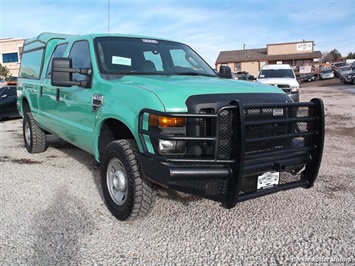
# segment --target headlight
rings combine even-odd
[[[186,148],[187,144],[185,140],[169,139],[171,137],[182,137],[186,136],[186,118],[182,117],[170,116],[161,116],[154,114],[149,114],[148,122],[150,131],[158,133],[161,136],[156,136],[151,138],[154,149],[158,154],[163,155],[184,155],[186,152]]]
[[[291,92],[299,92],[299,86],[290,86],[291,90]]]

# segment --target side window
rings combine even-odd
[[[240,62],[236,62],[235,64],[234,62],[234,70],[236,71],[240,71],[241,69],[241,63]]]
[[[69,58],[73,58],[72,59],[73,68],[91,68],[92,64],[91,63],[91,59],[89,45],[87,41],[79,41],[74,43],[70,52],[69,57]],[[73,76],[73,80],[77,80],[77,81],[81,80],[85,80],[89,78],[88,76],[76,73],[74,73]]]
[[[51,75],[52,67],[52,62],[53,58],[59,57],[63,57],[65,51],[68,45],[66,42],[65,44],[63,44],[57,45],[51,57],[47,70],[46,76],[49,77]]]
[[[28,52],[24,52],[22,56],[21,65],[19,72],[19,77],[31,79],[39,79],[41,72],[42,62],[42,58],[44,53],[44,49],[37,49],[39,50],[35,50]]]
[[[0,97],[6,95],[7,95],[7,97],[11,96],[15,96],[16,94],[16,87],[10,86],[12,87],[5,86],[1,88],[0,93]]]

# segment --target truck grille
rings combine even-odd
[[[260,153],[273,152],[293,148],[305,147],[311,143],[313,135],[307,133],[313,129],[314,120],[304,121],[299,121],[305,118],[312,116],[312,108],[304,107],[290,108],[286,107],[280,108],[246,108],[243,110],[244,122],[244,127],[243,134],[246,140],[245,152],[253,161],[258,161],[256,154]],[[238,127],[234,109],[227,109],[220,112],[219,117],[218,130],[215,134],[216,138],[217,152],[217,159],[233,159],[232,151],[233,141],[238,138],[238,134],[242,129]],[[211,127],[214,123],[209,119],[200,119],[200,137],[207,137],[212,135]],[[200,147],[209,147],[206,151],[205,155],[213,155],[214,141],[200,141]],[[208,113],[204,110],[201,110],[201,113]]]
[[[218,130],[215,129],[216,123],[214,119],[208,118],[210,119],[200,118],[199,121],[199,137],[208,137],[215,136],[217,141],[200,141],[199,145],[204,151],[201,155],[213,156],[217,144],[217,159],[231,159],[232,144],[233,130],[232,126],[233,124],[233,110],[224,110],[219,114],[218,125]],[[211,113],[214,109],[202,109],[199,113],[204,114]]]
[[[224,110],[220,113],[219,124],[219,133],[217,137],[218,149],[217,147],[218,153],[217,152],[218,159],[229,159],[231,158],[233,133],[232,127],[233,123],[233,117],[234,119],[233,112],[230,110]]]
[[[281,89],[286,93],[290,93],[291,91],[290,86],[286,84],[272,84],[272,85]]]

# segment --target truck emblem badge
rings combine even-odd
[[[104,98],[103,96],[98,94],[94,94],[92,98],[92,110],[93,112],[97,112],[98,108],[99,109],[103,102],[103,98]]]
[[[283,114],[283,109],[279,108],[274,108],[273,111],[273,116],[282,116]]]

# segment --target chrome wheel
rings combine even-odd
[[[31,130],[29,125],[27,121],[25,124],[25,129],[24,131],[25,135],[25,139],[28,146],[32,145],[31,144]]]
[[[128,188],[127,180],[127,176],[124,168],[120,160],[116,158],[112,158],[109,163],[107,169],[106,177],[107,183],[107,187],[110,195],[112,199],[115,203],[116,204],[120,206],[124,204],[127,198]]]

